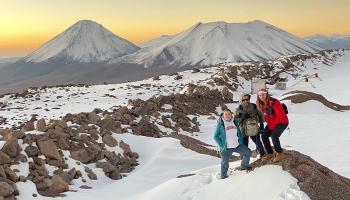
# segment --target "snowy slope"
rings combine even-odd
[[[224,22],[200,23],[196,24],[188,29],[169,38],[155,40],[156,45],[146,45],[146,47],[132,54],[113,60],[115,62],[144,64],[145,67],[174,65],[178,66],[189,65],[211,65],[227,61],[248,61],[269,60],[284,55],[315,52],[322,49],[318,47],[294,36],[278,28],[264,22],[258,20],[246,23],[228,23]]]
[[[165,199],[172,200],[190,200],[235,199],[245,200],[258,199],[264,200],[281,199],[290,200],[294,199],[303,200],[309,200],[308,196],[300,190],[297,184],[297,180],[288,173],[284,171],[278,166],[269,165],[256,169],[252,173],[239,172],[233,172],[230,177],[224,180],[217,179],[217,172],[220,166],[209,167],[193,172],[196,175],[183,178],[172,179],[144,193],[139,194],[135,198],[131,197],[130,199],[144,199],[161,200]],[[232,168],[239,166],[239,162],[234,162],[229,166]],[[271,179],[275,181],[266,181]]]
[[[70,187],[78,192],[67,192],[65,197],[56,199],[68,200],[73,199],[98,199],[102,197],[106,199],[173,199],[211,199],[215,198],[228,199],[235,197],[242,199],[309,199],[299,189],[296,184],[296,179],[279,167],[273,166],[267,166],[260,168],[249,174],[236,172],[226,180],[214,179],[219,169],[220,159],[198,154],[182,147],[177,140],[170,138],[151,138],[129,134],[120,134],[116,139],[125,141],[134,150],[140,154],[140,165],[126,177],[119,181],[112,181],[103,177],[101,172],[97,181],[89,181],[85,184],[94,187],[90,190],[79,189],[81,182],[75,182]],[[88,112],[96,108],[111,110],[119,105],[127,105],[128,99],[147,99],[153,95],[167,95],[172,92],[183,92],[187,83],[194,83],[200,85],[207,85],[208,78],[219,71],[221,67],[211,67],[196,73],[186,71],[179,73],[184,79],[175,81],[173,76],[160,76],[161,81],[146,80],[122,84],[101,85],[85,87],[48,88],[29,98],[7,96],[0,98],[0,102],[5,102],[9,106],[2,110],[0,115],[8,118],[11,125],[31,119],[31,114],[38,114],[38,118],[57,119],[68,113]],[[318,102],[312,101],[300,104],[293,104],[286,100],[289,109],[290,131],[286,131],[281,137],[283,148],[297,150],[306,154],[338,173],[346,177],[350,178],[350,160],[348,154],[350,138],[348,132],[350,121],[350,112],[338,112],[331,110]],[[276,90],[271,88],[270,92],[276,97],[280,97],[285,92],[296,90],[303,90],[315,92],[323,95],[328,99],[340,104],[350,105],[349,94],[345,92],[350,82],[347,76],[350,72],[350,52],[346,51],[343,56],[330,66],[316,60],[309,60],[299,64],[300,69],[306,69],[299,74],[308,74],[319,73],[320,79],[310,79],[310,83],[300,82],[304,78],[290,79],[287,85],[287,91]],[[200,123],[200,132],[192,134],[183,131],[182,133],[203,141],[209,144],[214,144],[212,133],[215,127],[216,119],[208,119],[209,116],[197,116]],[[20,191],[19,199],[51,199],[43,196],[31,197],[37,190],[32,182],[28,181],[17,185]],[[243,87],[233,94],[236,101],[241,93],[250,91],[249,83],[241,79]],[[197,175],[179,179],[176,176],[192,173]],[[234,109],[239,104],[227,104],[229,108]],[[237,166],[239,162],[232,162],[231,167]],[[252,190],[252,184],[261,186]],[[74,165],[74,160],[69,160],[70,164]],[[253,102],[257,95],[252,95]],[[267,187],[272,192],[265,192]],[[250,141],[251,149],[255,148]],[[83,167],[77,166],[78,170]]]
[[[158,46],[170,40],[173,36],[165,35],[160,36],[162,37],[156,38],[151,40],[138,45],[139,47],[143,48],[147,48],[155,46]]]
[[[24,58],[24,61],[37,63],[42,62],[47,62],[51,60],[69,62],[99,62],[104,61],[134,52],[140,48],[126,40],[115,35],[101,25],[93,21],[87,20],[81,20],[76,23],[60,34],[48,42],[31,54]]]
[[[315,35],[311,36],[304,38],[306,41],[314,44],[324,49],[350,49],[350,36],[346,35],[332,35],[328,36],[320,35]]]

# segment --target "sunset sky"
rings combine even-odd
[[[259,19],[299,36],[306,36],[316,34],[341,34],[350,35],[350,0],[170,0],[42,0],[1,0],[0,5],[0,57],[22,56],[29,53],[69,27],[77,21],[83,19],[88,19],[98,22],[117,35],[137,44],[167,34],[174,34],[184,30],[198,22],[224,21],[229,22],[245,22]]]

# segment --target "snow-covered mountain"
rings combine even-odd
[[[35,63],[52,61],[65,62],[73,62],[88,63],[105,61],[134,52],[140,48],[124,39],[117,36],[102,26],[102,25],[90,20],[81,20],[76,23],[32,53],[24,58],[24,62],[31,62]]]
[[[173,38],[173,36],[167,35],[163,35],[158,38],[153,39],[149,41],[139,44],[138,46],[142,48],[157,46],[161,45],[166,42]]]
[[[320,35],[315,35],[311,36],[304,38],[306,41],[314,44],[324,49],[350,49],[350,36],[348,35],[332,35],[328,36]]]
[[[112,61],[114,63],[131,63],[142,64],[146,67],[163,66],[208,65],[212,65],[227,61],[251,61],[268,60],[276,58],[283,55],[306,53],[312,53],[321,50],[321,48],[269,24],[258,20],[246,23],[229,23],[223,22],[199,23],[182,32],[170,37],[162,37],[145,44],[144,48],[132,54],[118,58]]]
[[[19,57],[14,57],[10,58],[0,58],[0,67],[13,63],[20,59]]]

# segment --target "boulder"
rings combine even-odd
[[[21,130],[24,132],[31,131],[35,130],[34,129],[34,123],[31,121],[28,122],[23,126]]]
[[[5,182],[0,181],[0,198],[1,196],[4,197],[8,196],[15,192],[14,188],[9,184]]]
[[[118,143],[116,139],[114,138],[113,137],[113,136],[109,134],[105,134],[102,139],[103,142],[107,145],[111,147],[114,147],[118,145]]]
[[[25,151],[28,156],[28,157],[37,156],[39,153],[39,149],[35,146],[27,146],[25,149]]]
[[[1,151],[0,152],[0,165],[8,164],[12,162],[11,158],[6,154]]]
[[[39,141],[37,143],[42,154],[44,154],[46,157],[54,159],[61,161],[62,161],[62,158],[59,153],[56,145],[50,138],[49,140]]]
[[[17,138],[10,138],[12,139],[8,140],[2,148],[1,151],[5,153],[9,156],[13,158],[17,156],[20,153],[21,149],[18,143],[18,142]]]
[[[51,187],[50,185],[49,190],[53,192],[60,193],[65,192],[69,190],[69,186],[67,182],[63,180],[60,176],[56,175],[54,175],[51,180]]]
[[[46,124],[45,119],[41,118],[43,119],[38,120],[36,126],[37,126],[37,130],[43,132],[47,131],[47,127]]]

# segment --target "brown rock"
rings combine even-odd
[[[18,143],[18,142],[17,138],[13,138],[9,140],[8,140],[5,144],[1,150],[1,151],[5,153],[9,156],[13,158],[17,156],[20,153],[21,149]]]
[[[10,169],[12,168],[6,168],[5,171],[6,174],[8,179],[14,182],[16,182],[20,179],[19,178],[15,172]]]
[[[282,166],[283,170],[287,171],[294,177],[298,180],[298,184],[301,190],[307,194],[310,199],[324,200],[333,199],[345,200],[350,199],[350,179],[344,177],[339,175],[327,168],[318,163],[314,160],[308,156],[302,154],[296,151],[284,151],[285,155],[285,159],[283,161],[273,164],[277,164]],[[272,164],[272,161],[267,163],[263,162],[260,159],[250,165],[253,167],[259,167],[268,164]]]
[[[101,117],[94,112],[89,112],[91,113],[88,113],[87,119],[92,122],[95,123],[99,122],[101,119]]]
[[[59,193],[65,192],[69,190],[69,186],[68,183],[63,180],[60,176],[56,175],[54,175],[51,180],[52,182],[51,187],[50,185],[49,189],[54,192]]]
[[[96,162],[96,167],[98,168],[102,168],[105,173],[109,173],[117,170],[117,167],[108,162]]]
[[[110,178],[114,180],[118,180],[122,178],[121,173],[120,175],[119,170],[114,170],[116,171],[111,172],[109,175]]]
[[[23,132],[32,131],[34,130],[34,123],[31,121],[27,122],[22,128],[22,130]]]
[[[6,174],[4,169],[1,165],[0,168],[0,177],[5,178],[6,178]]]
[[[87,174],[90,179],[93,180],[97,180],[97,176],[92,170],[87,167],[85,167],[85,172],[87,173],[89,174]]]
[[[114,138],[113,137],[113,136],[109,134],[105,134],[102,139],[103,142],[107,145],[111,147],[114,147],[118,145],[118,143],[116,139]]]
[[[5,182],[0,181],[0,196],[5,197],[10,195],[15,192],[14,188],[11,187],[11,185]]]
[[[84,185],[82,185],[78,188],[85,189],[92,189],[92,187],[90,186]]]
[[[0,152],[0,165],[2,165],[7,164],[12,162],[11,158],[6,154],[1,151]]]
[[[47,131],[47,127],[46,124],[45,119],[41,118],[43,119],[38,120],[36,126],[37,126],[37,130],[40,131],[44,132]]]
[[[62,157],[60,155],[54,142],[50,139],[49,140],[41,141],[39,141],[37,142],[40,150],[42,154],[44,154],[46,157],[54,159],[61,161],[62,161]]]
[[[87,148],[85,148],[73,151],[70,152],[72,158],[81,162],[85,164],[91,161],[95,160],[96,156],[101,152],[101,148],[97,145],[92,145]]]

